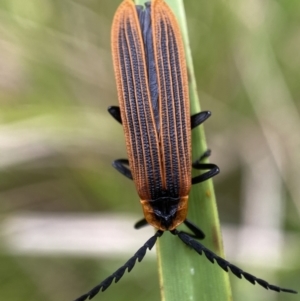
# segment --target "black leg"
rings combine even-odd
[[[204,239],[205,237],[205,235],[203,231],[197,226],[187,219],[184,222],[185,225],[192,231],[194,235],[192,235],[183,231],[181,232],[183,232],[190,236],[191,237],[198,239]]]
[[[135,229],[139,229],[145,226],[149,225],[145,218],[142,219],[135,223],[134,227]]]
[[[122,123],[121,115],[120,111],[120,108],[117,106],[110,106],[109,108],[108,106],[108,111],[114,119],[120,123],[121,125]]]
[[[211,112],[209,111],[204,111],[195,114],[191,116],[191,129],[193,129],[204,122],[206,120],[211,116]]]
[[[197,168],[198,163],[199,163],[206,158],[208,158],[211,154],[211,150],[209,149],[205,151],[197,160],[192,163],[192,166],[196,168]]]
[[[74,301],[83,301],[87,299],[92,299],[101,289],[101,291],[105,291],[111,284],[115,279],[115,283],[119,281],[127,269],[129,273],[132,270],[136,262],[136,261],[141,262],[144,257],[146,253],[147,249],[151,250],[155,244],[158,237],[162,236],[163,232],[163,231],[158,230],[155,234],[155,235],[150,238],[127,262],[110,276],[103,281],[87,293],[81,296]]]
[[[133,179],[132,174],[129,168],[123,165],[129,165],[129,163],[128,159],[119,159],[114,161],[113,160],[112,166],[116,169],[122,174],[126,177],[132,180]]]
[[[224,259],[220,257],[197,241],[195,240],[189,235],[181,231],[175,230],[170,231],[173,235],[177,235],[184,243],[196,251],[200,256],[204,253],[207,259],[213,263],[216,261],[221,268],[226,272],[230,269],[232,273],[236,276],[241,279],[243,275],[245,279],[253,284],[257,283],[262,286],[266,289],[269,289],[278,292],[282,291],[283,292],[292,293],[296,294],[297,292],[293,290],[279,287],[274,285],[270,284],[266,281],[256,277],[246,272],[234,265]]]
[[[220,171],[218,166],[214,164],[210,163],[201,163],[202,160],[210,156],[211,152],[212,151],[208,150],[201,155],[199,159],[193,162],[192,166],[194,169],[201,170],[209,170],[209,171],[197,176],[193,178],[192,179],[192,185],[205,181],[211,178],[219,173]]]
[[[208,163],[201,163],[203,164],[198,164],[200,165],[196,168],[202,170],[209,169],[209,171],[202,174],[193,178],[192,179],[192,185],[197,184],[201,182],[203,182],[211,178],[219,173],[220,171],[218,166],[214,164]]]

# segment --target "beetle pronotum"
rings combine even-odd
[[[257,283],[268,289],[292,293],[296,291],[275,286],[244,271],[218,256],[194,239],[204,239],[204,233],[196,226],[187,219],[188,197],[191,185],[202,182],[216,175],[220,171],[215,164],[207,163],[200,163],[202,159],[210,155],[208,150],[196,162],[192,163],[191,158],[191,130],[205,121],[211,114],[207,111],[198,113],[190,117],[188,83],[183,44],[178,24],[171,10],[163,0],[154,0],[145,4],[145,8],[141,6],[135,6],[132,0],[124,0],[115,14],[112,27],[112,54],[120,107],[110,107],[109,112],[115,119],[123,125],[126,143],[127,152],[129,160],[121,159],[114,161],[113,166],[121,173],[134,181],[144,213],[144,219],[136,223],[135,228],[139,228],[147,224],[154,226],[158,230],[125,264],[89,292],[76,299],[76,301],[82,301],[93,298],[100,290],[104,291],[113,281],[117,282],[123,275],[127,268],[129,273],[137,260],[141,261],[144,257],[147,250],[153,247],[157,239],[166,231],[178,236],[183,242],[200,254],[204,253],[211,262],[216,261],[222,269],[226,271],[230,270],[239,278],[243,277],[253,284]],[[193,178],[191,176],[191,167],[207,171]],[[194,233],[192,234],[177,230],[176,227],[183,223]]]

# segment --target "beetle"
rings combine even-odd
[[[254,284],[259,284],[267,289],[292,293],[296,291],[275,286],[244,271],[215,254],[196,240],[205,238],[203,231],[186,218],[188,206],[188,197],[191,185],[203,182],[219,173],[219,169],[217,165],[210,163],[202,163],[203,159],[210,155],[210,151],[206,151],[198,160],[192,163],[191,156],[191,130],[201,124],[212,114],[208,111],[200,112],[190,117],[188,82],[184,48],[178,24],[171,10],[163,0],[156,0],[145,3],[145,7],[141,6],[135,6],[132,0],[124,0],[119,7],[115,14],[112,27],[111,39],[113,62],[120,107],[113,106],[108,109],[109,113],[123,126],[126,144],[128,159],[118,159],[113,162],[113,166],[122,174],[128,178],[133,180],[143,209],[144,218],[134,225],[138,229],[147,224],[152,225],[157,231],[125,264],[98,285],[74,301],[82,301],[93,298],[99,291],[103,291],[109,287],[113,280],[119,281],[127,269],[129,273],[138,259],[139,263],[145,256],[147,249],[151,250],[157,240],[166,230],[178,236],[184,243],[200,254],[204,253],[211,262],[216,261],[222,269],[228,272],[228,268],[239,278],[244,278]],[[175,229],[183,222],[193,234]],[[191,176],[191,167],[205,172],[193,178]]]

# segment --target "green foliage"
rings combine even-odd
[[[21,228],[9,238],[1,224],[20,213],[52,214],[63,213],[67,215],[87,213],[135,212],[141,219],[142,213],[133,183],[112,169],[111,160],[126,157],[123,129],[106,112],[108,105],[118,105],[110,51],[110,28],[114,12],[122,0],[61,1],[55,0],[32,1],[4,0],[0,4],[0,177],[0,256],[0,295],[3,300],[70,300],[99,282],[127,259],[116,262],[114,258],[80,258],[76,256],[23,254],[15,253],[9,239],[26,232]],[[238,231],[253,218],[277,208],[276,215],[265,215],[258,220],[262,223],[270,222],[279,233],[283,243],[278,247],[279,256],[270,262],[268,255],[257,261],[257,253],[249,258],[238,257],[241,245],[236,236],[236,245],[224,245],[231,260],[250,272],[282,286],[298,289],[300,280],[299,263],[299,177],[300,163],[299,118],[300,82],[299,37],[300,1],[288,1],[198,1],[185,1],[188,31],[183,34],[188,38],[194,64],[196,85],[191,85],[192,114],[200,110],[196,96],[200,97],[202,110],[212,110],[213,116],[205,124],[208,146],[213,152],[211,161],[220,166],[221,174],[214,178],[221,221]],[[221,294],[223,301],[228,295],[228,285],[225,272],[185,247],[179,239],[166,233],[159,242],[160,248],[159,254],[161,271],[168,280],[166,290],[177,292],[180,297],[194,295],[196,300],[219,300],[209,294]],[[116,285],[114,284],[96,300],[158,300],[159,290],[155,261],[149,256]],[[210,181],[193,187],[188,217],[207,233],[204,245],[222,254],[216,210],[212,202],[214,195]],[[257,286],[231,278],[234,300],[277,301],[296,301],[298,296],[268,292]],[[266,187],[274,174],[278,177],[271,189],[278,191],[279,202],[266,203],[271,197],[262,194],[259,209],[247,211],[246,200],[256,201],[251,193],[262,192],[260,185]],[[251,166],[267,158],[274,166],[275,173],[264,175],[264,168],[254,174],[262,177],[266,182],[249,183],[247,176],[252,173]],[[193,152],[194,159],[207,148],[202,128],[193,131]],[[181,22],[186,22],[177,7],[179,2],[168,0]],[[180,276],[181,285],[175,286]],[[202,281],[205,275],[210,281]]]

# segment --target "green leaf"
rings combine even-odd
[[[161,295],[163,301],[186,301],[191,300],[212,301],[226,301],[232,300],[228,274],[222,270],[219,266],[208,261],[204,254],[201,256],[186,246],[178,237],[174,236],[169,233],[165,233],[158,241],[157,246],[158,261]],[[206,236],[204,243],[206,247],[223,257],[223,251],[219,220],[218,215],[212,181],[208,181],[194,186],[190,193],[188,218],[205,232]],[[167,2],[175,14],[180,25],[184,41],[188,72],[189,80],[191,110],[191,114],[201,111],[197,95],[197,91],[188,36],[185,14],[182,0],[167,0]],[[193,130],[192,137],[193,158],[197,158],[207,150],[203,127],[203,125]],[[143,4],[145,1],[137,0],[135,4]]]

